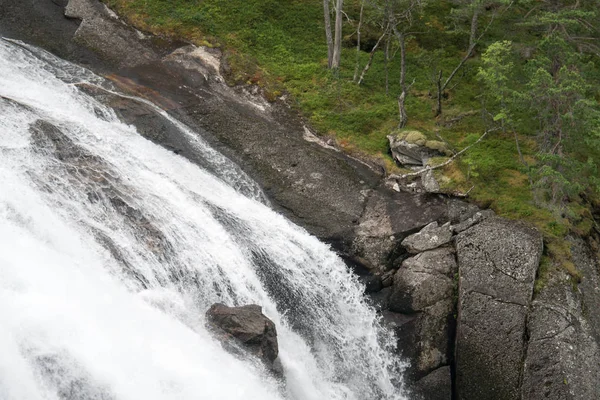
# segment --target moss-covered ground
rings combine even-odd
[[[186,39],[196,44],[222,48],[231,70],[228,79],[231,84],[249,84],[261,86],[271,101],[285,93],[289,93],[289,100],[310,122],[321,135],[332,137],[348,152],[378,160],[391,172],[397,172],[388,151],[387,137],[398,125],[397,100],[400,62],[398,53],[388,64],[389,87],[386,94],[386,69],[383,52],[379,50],[363,84],[359,86],[353,81],[356,53],[353,23],[346,23],[341,69],[335,73],[327,69],[327,50],[323,27],[322,2],[310,0],[105,0],[110,7],[139,29],[161,35]],[[477,54],[469,60],[454,82],[444,101],[444,112],[441,118],[434,118],[434,75],[441,69],[448,74],[464,55],[465,37],[448,32],[442,18],[449,13],[449,1],[432,2],[414,28],[422,33],[408,41],[408,82],[414,82],[407,100],[409,120],[407,128],[422,131],[432,140],[441,137],[458,150],[475,142],[485,129],[482,114],[482,89],[475,76],[480,63]],[[545,235],[549,256],[563,264],[576,280],[579,275],[569,260],[569,250],[562,238],[570,231],[584,234],[591,229],[592,223],[587,208],[574,203],[566,213],[542,208],[534,203],[525,166],[519,159],[513,134],[494,132],[444,169],[443,185],[450,191],[469,192],[470,199],[509,218],[526,220],[536,225]],[[534,141],[522,131],[520,141],[524,158],[535,164],[536,150]],[[377,36],[367,30],[362,38],[367,50]],[[490,28],[489,37],[507,35],[500,26]],[[358,53],[360,69],[367,63],[368,51]],[[356,18],[359,12],[350,5],[346,11],[350,18]]]

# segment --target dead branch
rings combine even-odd
[[[428,166],[418,171],[398,176],[399,179],[403,179],[411,177],[418,176],[426,172],[444,167],[448,165],[454,161],[458,157],[467,151],[472,147],[480,142],[490,133],[499,129],[500,128],[494,128],[485,131],[474,143],[466,147],[460,151],[455,154],[443,163],[433,166]]]

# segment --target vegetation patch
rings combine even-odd
[[[105,0],[107,4],[137,28],[160,35],[186,39],[197,45],[222,48],[229,85],[259,85],[271,102],[286,92],[291,105],[299,110],[319,133],[333,138],[349,153],[378,160],[391,172],[398,172],[389,154],[387,135],[400,130],[409,139],[452,154],[474,144],[487,129],[488,135],[449,165],[435,172],[443,191],[465,193],[480,206],[493,208],[500,216],[529,221],[543,231],[548,255],[563,266],[576,281],[582,278],[574,267],[564,238],[570,231],[583,237],[598,229],[591,206],[599,203],[600,126],[598,49],[600,18],[591,4],[575,1],[526,0],[518,2],[499,0],[462,1],[370,0],[345,0],[343,12],[336,13],[337,1],[330,1],[331,42],[326,41],[323,2],[304,0]],[[331,47],[339,51],[339,65],[329,53]],[[335,31],[336,19],[341,18],[339,38]]]

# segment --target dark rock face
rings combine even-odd
[[[373,268],[383,270],[390,266],[398,267],[402,260],[396,260],[403,255],[395,250],[400,248],[399,242],[407,236],[426,225],[431,221],[441,218],[446,212],[445,200],[439,196],[425,194],[419,195],[412,195],[405,193],[398,193],[390,191],[374,191],[367,193],[368,199],[363,213],[355,230],[354,240],[352,246],[355,254],[359,255],[365,262]]]
[[[458,399],[519,399],[523,362],[526,352],[526,327],[533,286],[543,247],[541,235],[534,229],[521,224],[497,218],[490,218],[458,235],[456,239],[456,248],[459,265],[459,287],[458,320],[456,336],[456,377]]]
[[[149,47],[137,45],[139,41],[143,39],[143,35],[123,23],[102,4],[93,0],[70,0],[65,9],[65,16],[82,20],[72,39],[88,48],[92,49],[106,59],[123,66],[134,66],[147,63],[159,58]],[[108,36],[107,32],[112,32]]]
[[[451,370],[449,366],[445,366],[437,369],[418,381],[415,386],[414,394],[417,399],[424,400],[451,400],[452,396],[452,389],[451,391],[452,383]]]
[[[539,400],[546,399],[554,400],[565,399],[600,399],[600,351],[597,322],[600,315],[598,304],[600,297],[598,286],[599,278],[598,262],[581,239],[573,239],[572,244],[573,259],[577,267],[583,274],[583,280],[575,291],[566,273],[560,270],[554,271],[551,278],[542,289],[532,304],[531,315],[528,321],[529,343],[524,369],[523,383],[521,393],[523,399]]]
[[[394,312],[415,316],[412,322],[413,334],[400,340],[405,342],[399,350],[406,356],[410,356],[405,349],[411,349],[415,352],[410,358],[412,362],[408,372],[415,380],[442,366],[448,365],[450,361],[450,339],[453,319],[454,303],[453,295],[454,289],[453,277],[457,270],[453,248],[443,248],[422,253],[404,261],[394,277],[393,290],[389,300],[389,309]]]
[[[233,340],[250,353],[260,359],[269,369],[273,369],[275,361],[278,355],[278,351],[277,334],[275,324],[262,313],[262,308],[257,305],[249,305],[238,307],[229,307],[222,304],[214,304],[206,313],[208,326],[217,332],[218,337],[221,341],[225,342]]]

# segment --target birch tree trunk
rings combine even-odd
[[[406,77],[406,48],[405,37],[404,33],[398,32],[396,30],[400,47],[401,65],[400,78],[400,82],[401,93],[398,98],[399,112],[399,128],[403,128],[407,125],[408,118],[405,106],[405,102],[407,94]]]
[[[339,69],[340,65],[341,55],[342,29],[342,22],[343,16],[342,14],[343,0],[336,0],[336,5],[335,34],[332,65],[331,66],[332,69]]]
[[[390,26],[386,27],[383,33],[378,40],[372,49],[369,56],[369,59],[362,72],[358,81],[358,85],[361,85],[364,80],[366,74],[370,68],[372,64],[375,53],[380,44],[382,40],[387,34],[387,32],[389,28],[389,27]]]
[[[331,68],[333,61],[334,45],[331,27],[331,21],[329,3],[330,0],[323,0],[324,15],[325,29],[326,38],[328,47],[328,68]]]
[[[356,82],[358,75],[360,60],[360,56],[361,34],[361,30],[363,19],[364,4],[364,0],[361,1],[361,6],[358,26],[357,29],[357,39],[356,56],[355,69],[353,79],[354,82]]]

